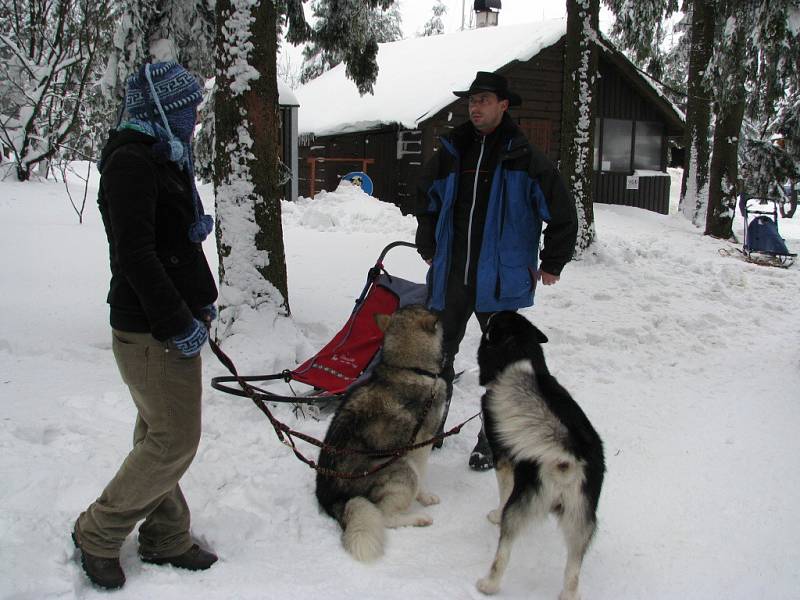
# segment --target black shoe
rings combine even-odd
[[[209,569],[218,559],[217,555],[209,551],[202,549],[198,544],[194,544],[190,549],[180,555],[169,557],[161,557],[141,555],[142,561],[146,563],[161,565],[169,564],[175,567],[196,571]]]
[[[486,437],[482,429],[478,436],[478,440],[469,458],[469,464],[470,468],[476,471],[485,471],[493,468],[494,466],[493,456]]]
[[[122,587],[126,581],[125,576],[118,558],[105,558],[92,555],[84,551],[80,546],[77,528],[72,532],[72,538],[76,548],[80,551],[81,557],[81,563],[84,571],[92,583],[99,587],[106,589],[117,589]]]

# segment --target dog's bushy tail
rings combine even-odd
[[[356,559],[363,562],[369,562],[382,556],[384,549],[385,527],[382,513],[373,503],[363,497],[354,497],[347,502],[342,515],[341,522],[343,529],[342,542],[346,550]]]

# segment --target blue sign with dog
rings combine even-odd
[[[342,177],[343,180],[349,181],[354,185],[361,187],[364,192],[369,195],[372,195],[373,189],[373,183],[370,177],[364,172],[359,171],[355,172],[351,172]]]

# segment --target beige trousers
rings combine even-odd
[[[202,385],[200,356],[187,358],[174,348],[148,334],[112,331],[112,348],[122,379],[128,386],[138,412],[134,431],[133,448],[100,496],[78,519],[77,528],[82,549],[92,555],[108,558],[118,557],[123,542],[139,521],[144,520],[139,529],[139,552],[145,556],[162,557],[175,556],[188,550],[192,544],[189,532],[190,513],[178,482],[193,460],[199,443],[201,428],[201,405]]]

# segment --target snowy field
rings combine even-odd
[[[785,457],[800,456],[800,267],[781,269],[755,266],[718,252],[735,246],[705,237],[678,215],[664,216],[632,208],[597,205],[597,242],[585,259],[566,266],[560,284],[538,290],[536,307],[524,311],[551,339],[545,350],[552,371],[578,400],[604,440],[608,471],[599,506],[599,530],[584,564],[582,587],[585,600],[796,599],[800,588],[800,519],[800,469]],[[108,273],[106,244],[92,190],[84,224],[79,226],[60,183],[21,183],[0,181],[0,599],[99,598],[108,595],[91,587],[80,568],[69,534],[77,514],[96,498],[129,449],[135,409],[113,363],[105,300]],[[435,522],[430,528],[389,531],[385,558],[372,565],[357,564],[341,548],[337,523],[319,512],[314,496],[314,473],[279,443],[263,415],[248,401],[205,388],[204,429],[199,454],[181,482],[193,512],[192,533],[220,555],[220,561],[207,572],[195,573],[142,564],[136,556],[135,534],[123,546],[121,560],[129,581],[115,599],[481,599],[473,584],[490,566],[499,532],[484,516],[497,500],[494,474],[470,472],[466,462],[479,425],[474,421],[432,455],[429,486],[443,501],[428,510]],[[292,320],[248,314],[223,346],[245,374],[269,373],[291,367],[320,349],[345,321],[380,250],[393,239],[413,240],[415,221],[351,188],[283,206]],[[556,599],[566,553],[556,526],[551,520],[534,527],[518,540],[499,598]],[[449,423],[454,424],[476,413],[481,393],[476,374],[477,325],[472,322],[455,366],[466,371],[456,388]],[[385,262],[391,273],[421,282],[425,266],[412,250],[397,248]],[[283,405],[275,413],[296,428],[321,438],[328,422],[295,415]],[[800,251],[800,217],[779,222],[790,249]],[[206,380],[225,371],[207,348],[203,354]],[[213,204],[210,187],[200,189],[207,206]]]

